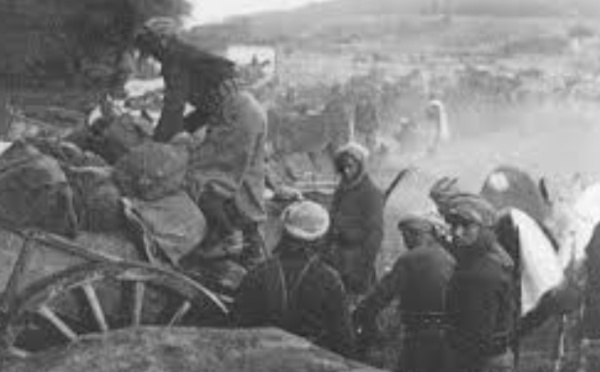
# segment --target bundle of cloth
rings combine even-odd
[[[89,242],[91,235],[99,238],[99,244],[85,245],[90,249],[102,249],[101,239],[113,241],[117,235],[122,242],[124,252],[109,252],[118,256],[132,258],[131,247],[135,245],[138,259],[151,261],[160,258],[162,263],[177,264],[180,257],[198,245],[204,237],[206,230],[204,215],[183,189],[183,182],[187,171],[188,149],[178,144],[156,143],[134,121],[118,120],[104,125],[101,131],[96,128],[78,128],[64,138],[29,138],[12,142],[3,142],[0,149],[0,225],[20,229],[32,228],[60,235],[67,238]],[[96,152],[97,144],[113,144]]]

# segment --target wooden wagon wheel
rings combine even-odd
[[[218,326],[227,324],[227,309],[217,295],[200,284],[180,274],[141,264],[125,263],[93,263],[74,267],[33,285],[18,297],[3,326],[1,338],[2,345],[9,354],[22,357],[56,346],[73,342],[86,335],[142,325],[162,326],[167,327],[186,325],[195,326]]]

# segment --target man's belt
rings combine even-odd
[[[492,335],[491,338],[483,340],[477,340],[473,337],[470,337],[464,333],[458,330],[455,334],[459,338],[453,338],[460,343],[457,346],[461,347],[460,344],[471,349],[475,348],[480,353],[485,356],[496,356],[505,353],[510,347],[512,343],[512,333],[508,332],[497,332]]]
[[[402,312],[401,315],[402,322],[409,328],[421,328],[435,326],[441,327],[445,327],[448,323],[447,313],[442,312]]]

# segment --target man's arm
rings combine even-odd
[[[167,142],[176,134],[184,130],[184,118],[185,106],[188,99],[190,87],[189,74],[183,69],[178,68],[178,64],[167,64],[163,69],[163,78],[165,81],[165,89],[163,105],[159,122],[154,133],[154,140],[161,142]]]
[[[336,273],[334,284],[327,295],[326,306],[327,306],[326,313],[328,316],[327,324],[329,337],[327,343],[332,350],[346,357],[353,358],[356,347],[355,343],[356,341],[345,290],[342,281]]]
[[[366,234],[363,246],[367,255],[369,262],[374,262],[379,252],[384,233],[383,229],[384,225],[384,218],[383,214],[384,208],[384,202],[382,194],[379,192],[371,191],[367,196],[367,197],[363,204],[363,211],[364,221],[363,230]]]
[[[375,331],[375,320],[380,311],[384,309],[401,291],[401,287],[407,284],[405,278],[407,271],[407,266],[404,264],[405,260],[402,255],[396,262],[391,272],[387,273],[375,287],[373,291],[360,303],[354,313],[353,317],[357,323],[356,326],[363,328],[363,331],[367,333]]]
[[[264,158],[258,155],[259,151],[264,151],[266,132],[266,116],[260,104],[248,93],[239,93],[236,98],[224,108],[224,118],[225,122],[211,129],[211,144],[215,149],[215,154],[219,154],[219,166],[226,172],[231,184],[235,189],[230,191],[235,193],[252,167],[264,167]]]
[[[255,270],[247,274],[242,282],[237,292],[231,311],[235,324],[241,327],[249,327],[261,325],[264,322],[266,309],[263,305],[263,299],[264,283],[263,278],[264,274],[263,270]]]

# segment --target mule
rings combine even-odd
[[[323,155],[328,160],[332,161],[336,150],[352,138],[349,117],[337,111],[326,109],[320,112],[308,112],[303,114],[295,112],[280,112],[276,110],[268,110],[268,138],[274,158],[285,162],[287,157],[297,154],[306,154],[314,168],[318,171],[322,169],[319,160]]]

